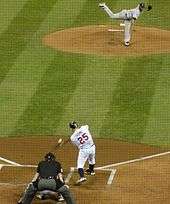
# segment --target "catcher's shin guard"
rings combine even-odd
[[[25,191],[21,197],[18,202],[18,204],[31,204],[32,201],[37,191],[37,187],[36,189],[35,186],[34,187],[33,183],[32,183],[28,184],[28,185]]]

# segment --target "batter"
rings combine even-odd
[[[87,180],[84,174],[85,173],[89,175],[95,175],[94,169],[95,163],[95,145],[91,134],[89,130],[89,126],[88,125],[84,125],[80,127],[78,126],[77,122],[74,121],[69,123],[69,127],[72,129],[73,133],[70,138],[71,142],[78,147],[79,151],[77,162],[77,166],[78,172],[80,176],[79,181],[78,179],[77,184],[81,183]],[[88,159],[89,167],[85,172],[84,171],[84,167],[85,163]]]

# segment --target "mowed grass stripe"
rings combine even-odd
[[[161,62],[161,57],[155,56],[144,57],[136,58],[129,58],[124,66],[124,70],[117,85],[116,91],[114,89],[112,100],[110,104],[110,109],[105,120],[103,127],[101,132],[103,136],[112,136],[116,138],[132,141],[139,142],[141,141],[145,131],[146,126],[149,116],[152,103],[153,97],[155,93],[155,86],[158,79],[161,68],[160,66]]]
[[[5,80],[1,83],[0,90],[1,99],[0,100],[0,136],[10,135],[14,130],[17,122],[20,117],[25,109],[28,105],[38,86],[45,71],[49,65],[51,61],[51,57],[48,58],[49,52],[44,50],[44,51],[35,48],[33,54],[30,54],[31,50],[23,52],[17,60],[6,76]],[[41,58],[38,57],[41,56]]]
[[[105,116],[105,112],[107,112],[107,104],[109,100],[110,96],[111,87],[115,85],[116,81],[112,80],[110,74],[112,73],[116,79],[119,75],[119,69],[112,69],[112,65],[114,66],[112,61],[108,63],[107,59],[103,58],[103,60],[96,56],[92,57],[89,55],[84,55],[83,60],[82,58],[82,63],[84,63],[84,70],[78,78],[77,83],[69,102],[65,108],[62,116],[59,121],[59,125],[56,125],[56,134],[68,134],[68,121],[75,120],[80,121],[81,124],[86,123],[90,124],[93,128],[95,134],[99,137],[99,132],[102,121]],[[95,23],[95,21],[99,22],[102,18],[100,15],[100,10],[97,2],[93,2],[86,0],[81,10],[80,14],[77,18],[74,23],[77,27],[77,25],[81,26]],[[106,80],[107,82],[107,86],[104,85]]]
[[[160,64],[158,65],[161,67],[161,71],[160,76],[157,82],[155,93],[154,97],[153,98],[152,104],[149,117],[147,126],[144,135],[141,142],[150,144],[155,145],[162,145],[166,146],[170,145],[170,113],[169,115],[170,109],[170,80],[169,82],[170,74],[170,69],[169,71],[170,63],[170,56],[162,56],[162,59]]]
[[[170,19],[170,14],[169,10],[170,6],[170,1],[166,1],[166,4],[164,0],[154,1],[156,0],[149,0],[149,5],[150,3],[153,7],[152,11],[150,12],[145,12],[145,18],[143,18],[143,23],[147,24],[149,26],[158,27],[163,29],[167,29],[170,30],[170,23],[169,25]]]
[[[56,131],[57,133],[62,130],[64,134],[68,134],[68,122],[74,120],[78,121],[81,124],[89,124],[95,136],[99,137],[100,128],[105,117],[105,115],[108,111],[109,104],[112,97],[112,91],[116,86],[117,81],[123,68],[122,65],[118,66],[119,62],[119,59],[111,60],[99,57],[92,57],[86,56],[85,68],[79,77],[78,83],[77,84],[76,89],[73,90],[73,94],[71,99],[65,109],[64,113],[61,118],[60,123]]]
[[[41,33],[44,34],[55,32],[58,30],[66,29],[67,28],[72,27],[76,27],[79,25],[77,24],[76,23],[76,19],[79,18],[81,12],[83,7],[84,7],[87,0],[83,0],[79,1],[75,0],[65,0],[63,1],[57,1],[57,2],[53,7],[52,11],[48,16],[48,22],[47,20],[48,26],[48,30],[45,28],[43,31],[41,28]]]
[[[9,105],[8,103],[9,109],[1,109],[2,115],[3,129],[1,133],[7,135],[20,133],[24,134],[25,133],[31,134],[34,132],[40,134],[40,129],[42,120],[35,120],[38,118],[36,110],[40,110],[40,119],[42,115],[43,108],[48,116],[49,112],[49,103],[51,103],[51,98],[45,97],[46,93],[42,94],[42,89],[43,85],[47,85],[47,89],[43,90],[52,93],[51,86],[48,87],[48,72],[45,71],[49,69],[50,74],[49,79],[51,76],[50,66],[54,72],[54,76],[60,73],[62,67],[62,72],[64,73],[63,63],[67,60],[64,58],[64,62],[62,60],[62,56],[55,51],[51,49],[44,47],[41,43],[41,37],[44,31],[48,32],[50,19],[56,17],[56,10],[54,7],[49,14],[47,19],[44,21],[39,30],[29,44],[26,49],[17,61],[16,65],[11,69],[9,74],[3,82],[4,86],[8,86],[10,76],[13,76],[13,81],[17,82],[17,84],[14,89],[14,92],[17,92],[17,98],[15,94],[9,96],[13,100]],[[73,15],[72,12],[68,12],[67,20],[71,25],[79,12],[77,12],[72,20],[69,19],[70,15]],[[35,97],[38,102],[40,96],[41,100],[46,102],[41,106],[37,106],[34,98],[31,100],[32,97]],[[45,132],[49,131],[48,127],[50,126],[50,131],[51,129],[50,123],[46,122],[46,126],[42,129],[43,132],[47,125],[47,129]],[[57,5],[57,9],[61,12],[64,4]],[[17,107],[11,116],[10,111],[12,108]],[[62,82],[65,75],[61,75],[63,76],[60,81],[58,77],[56,77],[56,80]],[[23,92],[22,83],[25,89],[24,95],[18,94]],[[22,77],[23,81],[21,81],[18,85],[18,78]],[[31,108],[33,108],[31,119],[29,117]],[[20,72],[16,73],[16,68],[19,67]],[[68,57],[69,62],[72,57],[70,54]],[[19,125],[17,125],[17,121],[21,118]],[[27,123],[33,125],[31,128],[29,125],[27,127]],[[3,123],[3,117],[6,117],[6,119]],[[71,68],[68,63],[66,67]],[[51,121],[54,117],[51,114]],[[54,116],[55,117],[56,113],[57,112],[53,112]],[[69,9],[71,3],[67,6]],[[42,80],[42,84],[38,85]],[[25,111],[28,105],[28,110]],[[25,85],[25,78],[27,82]],[[56,68],[54,65],[56,62]],[[53,90],[55,96],[55,90]],[[4,98],[4,104],[6,101]],[[53,110],[52,106],[50,110]],[[25,115],[21,116],[26,113],[26,118]],[[55,120],[52,121],[54,124]],[[65,20],[67,18],[64,16]],[[66,68],[67,72],[69,70]],[[37,98],[36,96],[40,94]],[[45,75],[43,79],[42,78]]]
[[[98,4],[99,2],[88,0],[86,0],[86,3],[84,5],[78,18],[76,19],[75,24],[81,26],[93,24],[95,24],[99,22],[103,19],[103,13],[101,9],[99,8]]]
[[[27,44],[32,38],[35,33],[39,28],[41,24],[47,16],[49,11],[50,11],[57,0],[52,0],[48,1],[48,5],[46,0],[29,0],[24,6],[23,8],[11,22],[7,30],[0,35],[0,73],[1,73],[0,77],[0,81],[1,83],[3,79],[17,58],[25,48]]]
[[[66,106],[73,94],[80,76],[84,68],[84,64],[81,56],[72,56],[69,54],[64,55],[62,54],[58,54],[51,63],[49,67],[44,75],[34,96],[31,102],[23,114],[19,121],[14,134],[21,135],[25,134],[28,135],[56,135],[56,128],[60,122],[62,116]]]
[[[68,21],[58,21],[59,16],[61,20],[62,19],[68,19],[66,15],[65,16],[65,11],[61,12],[62,10],[63,9],[58,10],[64,5],[60,2],[58,3],[57,3],[53,9],[54,10],[55,8],[58,12],[57,11],[55,15],[52,13],[50,14],[50,18],[48,18],[49,22],[49,27],[52,28],[56,25],[56,29],[57,29],[61,27],[62,29],[63,25],[67,27],[67,26],[69,27],[70,25]],[[40,127],[42,127],[43,128],[41,130],[48,134],[50,132],[50,128],[48,127],[50,126],[52,130],[56,128],[51,125],[47,126],[49,125],[48,124],[47,122],[45,126],[45,123],[40,120],[41,122],[35,123],[38,125],[33,125],[34,127],[31,133],[37,133],[39,129],[40,132]],[[69,14],[70,16],[70,20],[74,10],[75,9],[75,11],[79,11],[75,8],[79,8],[80,10],[80,4],[79,7],[75,0],[74,2],[75,4],[70,5],[66,4],[68,5],[65,7],[70,6],[70,8],[73,8],[73,10],[71,9]],[[64,132],[65,134],[65,128],[67,123],[61,121],[62,125],[58,125],[60,126],[56,129],[56,132],[60,132],[58,133]],[[19,127],[19,132],[22,133],[22,131],[30,132],[29,130],[27,131],[25,130],[29,128],[24,128],[29,121],[24,117],[23,122],[23,128],[21,127]],[[82,8],[81,13],[79,12],[76,13],[78,14],[80,13],[77,18],[74,22],[76,22],[72,24],[76,24],[77,20],[78,19],[80,18],[82,14],[82,10],[84,10],[84,7],[82,7],[86,2],[87,5],[87,1],[84,1],[81,5]],[[104,114],[101,114],[102,116],[98,122],[94,129],[97,130],[99,130],[99,128],[96,128],[101,122],[103,120]],[[59,110],[60,110],[58,115],[61,117],[64,109],[60,107]],[[58,126],[57,120],[56,116],[53,117],[51,113],[51,117],[56,119],[54,121],[56,122],[55,126]],[[82,63],[88,61],[88,56],[87,58],[83,60]],[[53,124],[52,120],[51,119],[49,123]],[[43,30],[41,31],[44,32],[45,34],[46,29]],[[48,103],[48,100],[46,100],[46,103]],[[49,105],[45,106],[45,105],[42,107],[46,107]],[[38,92],[37,90],[37,96],[38,94],[39,90]],[[47,121],[47,119],[45,120],[44,118],[44,121]],[[25,119],[26,120],[26,121],[24,124]],[[42,126],[42,122],[44,125]],[[66,104],[67,106],[67,103],[63,103]],[[32,106],[31,104],[30,109]],[[37,119],[34,120],[38,121]],[[93,119],[91,120],[95,121]],[[21,124],[20,121],[19,124]],[[29,126],[30,125],[26,126],[29,127]],[[98,134],[97,131],[96,134]],[[68,11],[67,14],[68,16]],[[54,17],[56,16],[57,18]],[[105,111],[107,112],[106,109]],[[64,9],[66,10],[68,9]],[[34,109],[33,107],[32,109]],[[39,118],[38,116],[37,118]],[[94,118],[96,117],[92,117]],[[47,127],[47,131],[46,129]],[[33,114],[33,111],[32,112]],[[55,131],[52,131],[53,132]]]
[[[99,3],[102,1],[96,1],[86,0],[86,3],[82,9],[81,14],[77,19],[75,23],[82,26],[84,25],[99,24],[117,24],[117,26],[120,22],[116,20],[109,18],[107,14],[103,12],[104,11],[100,8],[99,7]],[[112,0],[108,1],[106,3],[113,12],[118,12],[122,9],[128,8],[132,8],[136,6],[139,2],[138,2],[135,0],[131,0],[130,2],[126,1],[114,0],[115,1]]]
[[[170,29],[169,23],[170,21],[170,14],[169,10],[170,6],[170,1],[166,1],[166,3],[165,4],[165,0],[161,0],[157,1],[153,0],[147,0],[149,1],[145,1],[145,5],[150,4],[154,7],[153,8],[150,12],[143,12],[135,24],[143,26],[158,27],[162,28],[163,29]],[[115,13],[120,11],[123,9],[130,9],[134,8],[138,5],[140,1],[136,0],[125,1],[115,0],[107,0],[106,4],[108,5],[111,10]],[[101,23],[107,24],[109,23],[118,25],[119,22],[116,20],[110,19],[103,11],[99,11],[102,13],[100,14],[94,10],[94,14],[89,14],[90,18],[89,17],[89,22],[100,20]],[[94,1],[93,6],[93,10],[95,2],[97,4],[101,1],[97,2]],[[89,1],[89,6],[90,4],[90,0]],[[89,10],[85,11],[88,12],[88,11]],[[102,15],[102,20],[101,18]]]
[[[27,1],[28,0],[1,0],[0,3],[0,34],[6,30],[11,22],[11,21],[23,7],[24,5]]]

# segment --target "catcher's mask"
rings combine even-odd
[[[52,153],[50,152],[46,154],[45,157],[46,162],[47,161],[51,161],[55,160],[55,155]]]
[[[145,9],[145,3],[140,3],[139,6],[139,10],[142,11]]]
[[[73,121],[69,123],[69,127],[72,129],[74,129],[78,127],[78,123],[74,121]]]

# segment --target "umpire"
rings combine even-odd
[[[45,155],[45,160],[39,162],[37,169],[37,172],[34,177],[32,181],[28,186],[25,191],[23,195],[18,202],[18,204],[31,204],[33,199],[37,192],[37,191],[48,190],[49,190],[60,193],[64,198],[67,204],[76,204],[76,203],[72,195],[69,190],[68,186],[66,185],[65,184],[63,179],[62,172],[61,164],[57,161],[56,160],[55,156],[50,151],[49,153]]]

